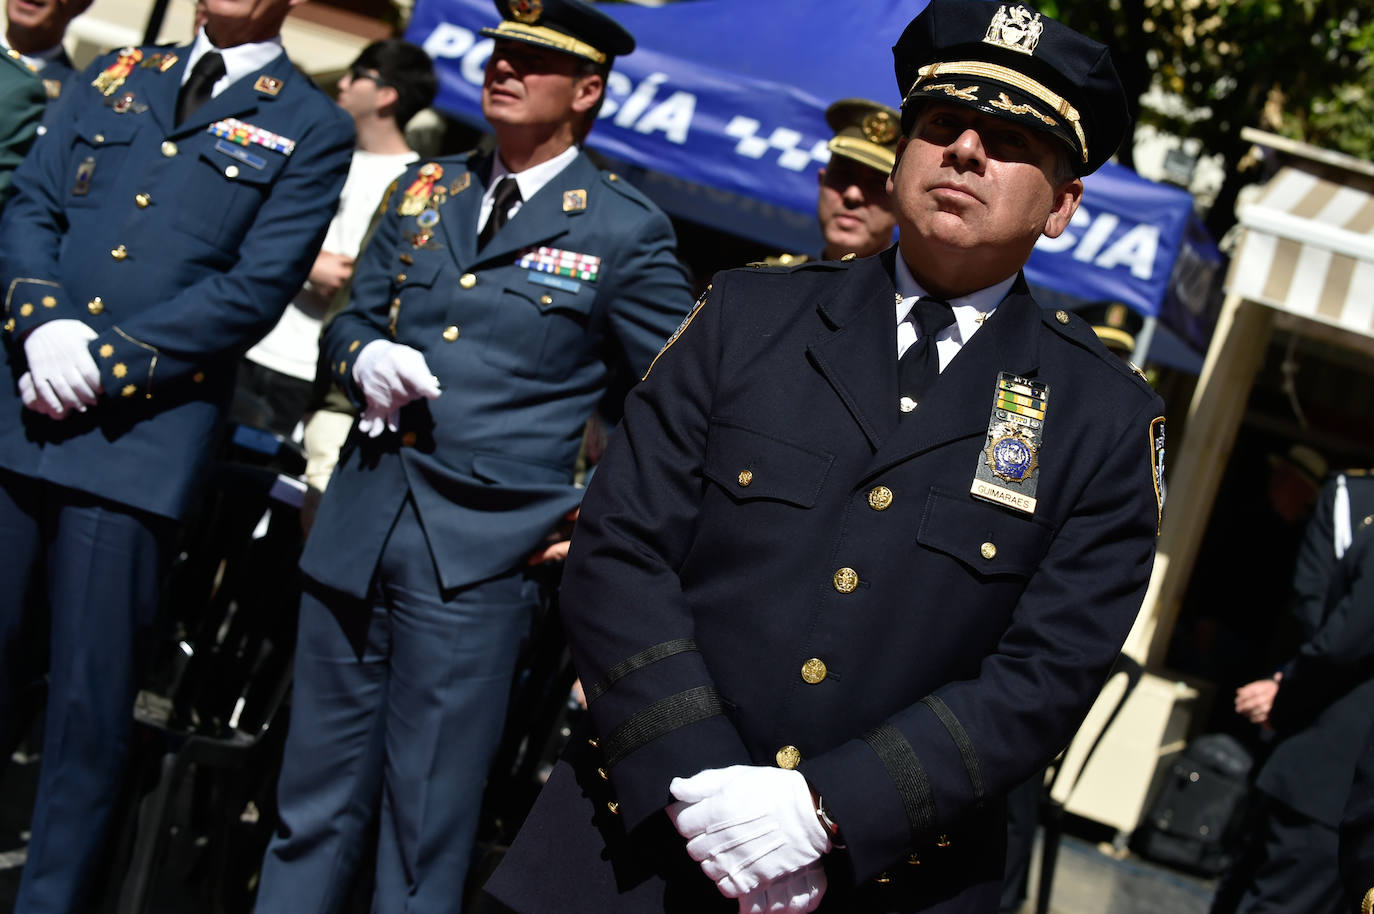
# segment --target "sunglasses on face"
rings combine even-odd
[[[348,74],[351,81],[356,81],[362,79],[371,80],[379,88],[389,87],[391,84],[383,79],[377,72],[358,65],[355,65],[349,68]]]

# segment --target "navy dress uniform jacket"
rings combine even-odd
[[[75,488],[161,516],[178,518],[186,508],[233,387],[237,360],[275,321],[309,272],[346,176],[355,137],[350,118],[281,54],[257,73],[240,78],[179,126],[173,123],[185,49],[142,48],[143,65],[183,52],[171,67],[134,65],[123,84],[107,97],[91,81],[117,60],[117,53],[99,59],[63,93],[48,131],[14,175],[13,194],[0,225],[0,261],[9,383],[0,386],[0,411],[16,418],[0,426],[0,465],[20,474]],[[26,369],[21,334],[58,317],[82,320],[99,333],[89,346],[101,373],[104,396],[98,407],[56,422],[22,407],[15,381]],[[294,142],[291,151],[234,143],[209,133],[210,126],[230,117]]]
[[[350,305],[327,326],[320,349],[331,376],[360,407],[365,401],[351,374],[358,352],[375,340],[390,339],[421,351],[444,392],[434,401],[417,401],[401,409],[401,434],[368,438],[354,431],[345,445],[302,558],[303,571],[333,589],[364,598],[392,524],[409,493],[424,529],[444,588],[461,587],[516,568],[582,495],[571,483],[582,431],[615,369],[640,375],[692,305],[689,285],[675,254],[675,237],[668,218],[638,191],[581,154],[524,204],[479,253],[476,249],[477,217],[491,163],[489,155],[462,155],[412,167],[400,178],[356,271]],[[444,200],[432,209],[440,218],[425,241],[417,216],[399,214],[404,191],[432,164],[441,167]],[[542,247],[600,258],[594,278],[557,276],[520,263]]]
[[[1331,828],[1338,827],[1366,734],[1374,724],[1374,527],[1358,527],[1350,547],[1331,569],[1321,624],[1287,666],[1270,715],[1270,722],[1280,738],[1256,779],[1257,788],[1296,811]]]
[[[998,905],[1005,833],[1000,798],[1062,749],[1094,699],[1137,613],[1152,565],[1159,507],[1151,447],[1160,399],[1101,345],[1084,321],[1042,312],[1021,281],[948,365],[915,413],[899,421],[892,250],[869,259],[719,275],[691,320],[628,399],[624,421],[587,493],[564,577],[562,607],[597,736],[577,741],[559,764],[488,891],[521,912],[734,911],[690,860],[664,814],[671,778],[736,764],[797,766],[820,793],[847,846],[828,857],[829,891],[822,910],[990,911]],[[969,492],[984,446],[999,370],[1049,384],[1035,513],[1030,516],[972,498]]]

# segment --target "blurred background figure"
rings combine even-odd
[[[271,332],[249,350],[240,366],[231,419],[291,438],[311,403],[318,359],[321,324],[332,299],[352,276],[354,262],[370,223],[388,187],[418,156],[408,145],[403,131],[411,116],[431,103],[438,88],[431,60],[421,48],[400,39],[389,39],[368,45],[338,82],[337,104],[352,117],[358,139],[337,210],[307,280]]]
[[[76,70],[62,43],[68,24],[91,5],[92,0],[6,0],[7,27],[0,44],[9,56],[18,57],[40,76],[48,100],[57,100],[69,82],[76,77]]]
[[[12,172],[22,160],[37,134],[39,122],[43,115],[45,96],[43,85],[35,71],[16,54],[7,54],[0,58],[0,212],[8,198]]]

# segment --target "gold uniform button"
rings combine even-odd
[[[99,355],[103,358],[108,358],[112,356],[114,352],[114,348],[111,344],[107,343],[101,346],[99,350]]]
[[[416,444],[417,436],[414,431],[406,431],[401,437],[401,444],[406,447],[412,447]]]
[[[936,841],[937,846],[943,848],[948,847],[952,844],[949,838],[946,834],[941,834]]]
[[[917,401],[907,396],[902,396],[899,401],[899,410],[903,413],[909,413],[913,411],[917,408]]]
[[[746,469],[739,472],[737,479],[738,484],[742,487],[748,487],[752,483],[754,476],[751,470]]]
[[[89,312],[93,315],[98,315],[102,313],[104,309],[103,299],[97,295],[89,301],[87,307]]]
[[[921,865],[921,860],[918,853],[913,851],[908,854],[906,861],[909,865],[916,866]]]
[[[52,296],[45,296],[40,300],[43,307],[51,309],[56,307],[58,301]]]
[[[893,492],[885,486],[880,485],[873,488],[868,494],[868,503],[871,508],[876,511],[883,511],[890,507],[893,501]]]
[[[239,170],[236,165],[230,164],[224,170],[225,176],[231,179],[237,178],[239,174]]]
[[[127,366],[123,363],[115,363],[111,370],[115,378],[120,379],[124,378],[127,374]]]
[[[550,306],[553,302],[553,298],[549,295],[541,295],[540,304],[544,306]]]
[[[125,397],[131,397],[135,394],[137,389],[135,385],[131,384],[126,384],[121,390],[121,395]]]
[[[15,328],[16,324],[14,319],[10,318],[5,322],[4,329],[8,332],[12,332]]]
[[[843,262],[847,262],[852,260],[856,258],[858,254],[851,252],[842,256],[840,259]]]
[[[599,740],[595,738],[589,738],[587,742],[589,746],[593,749],[599,749]]]
[[[997,551],[995,544],[988,542],[984,542],[980,548],[980,555],[986,560],[991,560],[996,557]]]
[[[616,182],[620,180],[618,174],[614,173],[608,173],[608,179],[613,182]]]
[[[32,315],[34,311],[34,306],[30,303],[23,303],[19,310],[20,316],[24,317],[28,317]]]
[[[176,144],[169,140],[167,140],[162,142],[160,149],[162,154],[167,158],[175,157],[178,153],[178,148]]]
[[[127,247],[122,244],[111,250],[111,255],[114,260],[118,261],[122,261],[126,259],[128,255]]]
[[[613,801],[608,801],[607,806],[608,811],[613,815],[620,815],[620,809],[617,801],[611,800]]]
[[[402,302],[400,297],[394,297],[391,303],[392,307],[399,308]]]
[[[463,273],[459,279],[459,284],[462,289],[472,289],[477,283],[477,277],[471,273]]]
[[[347,351],[351,353],[357,350],[360,346],[360,340],[355,340],[350,343]]]
[[[828,670],[825,663],[818,658],[811,658],[804,663],[801,669],[801,675],[804,681],[810,684],[818,684],[826,678]]]
[[[880,885],[886,885],[892,882],[891,876],[885,871],[880,873],[874,877],[873,882]]]
[[[599,777],[603,780],[609,780],[609,776],[607,770],[603,767],[598,767],[596,770]]]
[[[402,284],[407,280],[407,275],[404,271],[396,275],[395,280],[398,284]]]
[[[797,747],[790,745],[786,745],[777,750],[775,757],[776,762],[779,767],[786,770],[793,770],[798,766],[801,760],[801,752]]]
[[[408,265],[413,264],[413,257],[407,253],[402,253],[397,256],[401,263]]]
[[[343,360],[339,364],[339,373],[342,375],[346,374],[347,368],[347,362]]]
[[[151,199],[149,195],[145,193],[137,193],[135,197],[136,206],[141,209],[149,206],[151,202]]]
[[[202,371],[196,371],[192,377],[193,382],[198,383],[196,384],[202,383],[205,379],[205,373]]]
[[[1067,325],[1070,319],[1068,314],[1066,311],[1061,309],[1056,311],[1055,318],[1061,325]]]
[[[843,567],[834,573],[832,580],[834,588],[840,593],[847,594],[854,592],[857,588],[859,583],[858,573],[854,569],[847,567]]]
[[[92,138],[95,143],[99,144],[105,142],[105,136],[101,133],[95,133]]]
[[[455,325],[450,325],[443,330],[442,334],[442,338],[447,341],[450,342],[456,341],[460,335],[460,328]]]

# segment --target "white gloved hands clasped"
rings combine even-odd
[[[64,419],[71,410],[82,411],[98,402],[98,395],[103,391],[99,370],[88,348],[88,343],[99,334],[81,320],[59,319],[42,324],[30,332],[23,342],[29,372],[19,380],[21,398],[26,407],[56,419]]]
[[[410,347],[385,340],[375,340],[363,348],[354,363],[353,378],[364,394],[366,405],[359,423],[359,430],[371,437],[377,437],[384,429],[399,430],[399,409],[418,398],[435,399],[440,395],[439,381],[430,370],[422,353]]]
[[[810,866],[831,849],[831,841],[817,817],[811,791],[803,775],[798,771],[757,766],[733,766],[722,769],[707,769],[688,779],[674,778],[669,789],[678,802],[666,808],[677,831],[687,840],[687,851],[726,897],[739,898]],[[824,889],[823,880],[815,895],[817,904]]]
[[[813,911],[820,905],[827,887],[827,879],[823,863],[818,861],[794,873],[784,876],[773,882],[759,887],[738,898],[738,914],[806,914]]]

